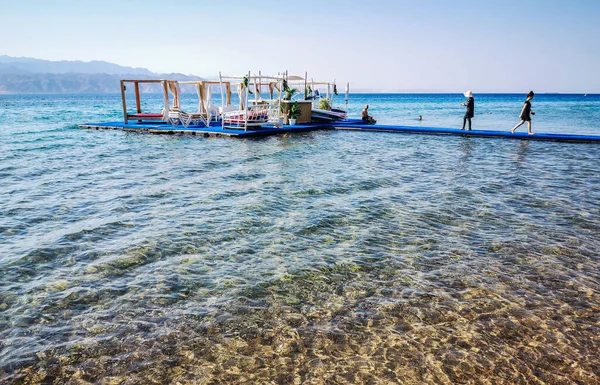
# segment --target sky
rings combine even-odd
[[[14,1],[0,0],[0,54],[54,60],[102,60],[127,66],[147,68],[154,72],[191,74],[213,79],[219,74],[240,75],[248,72],[270,74],[285,70],[319,80],[336,80],[339,85],[349,81],[353,91],[394,92],[461,92],[468,89],[478,92],[522,92],[600,93],[600,0],[411,0],[375,0],[233,1],[78,0]]]

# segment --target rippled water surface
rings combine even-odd
[[[15,384],[262,384],[600,384],[600,190],[600,145],[356,132],[324,131],[244,140],[80,130],[77,123],[119,119],[120,96],[0,96],[0,382]],[[357,95],[351,104],[355,117],[366,102],[382,123],[410,123],[415,113],[423,115],[428,126],[455,126],[461,123],[460,97],[445,95]],[[533,130],[600,134],[600,97],[541,96]],[[516,121],[523,98],[509,95],[476,99],[482,114],[477,122],[487,129],[509,129]]]

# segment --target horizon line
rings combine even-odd
[[[411,94],[434,95],[455,95],[453,94],[463,95],[462,91],[458,92],[444,91],[372,91],[358,90],[360,91],[350,92],[349,95],[364,94],[384,94],[388,95]],[[120,95],[120,91],[110,92],[66,92],[62,93],[50,92],[27,92],[23,93],[17,92],[8,92],[0,90],[0,95],[25,95],[29,96],[38,95]],[[584,93],[586,92],[536,92],[536,95],[571,95],[594,96],[600,95],[600,92]],[[474,95],[514,95],[527,94],[527,92],[520,91],[522,92],[482,92],[474,93]],[[151,91],[147,91],[143,94],[161,94],[161,92]],[[345,93],[338,93],[337,97],[343,97]],[[192,92],[181,92],[184,93],[194,93]]]

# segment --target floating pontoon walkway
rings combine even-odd
[[[209,127],[199,126],[190,126],[186,128],[182,126],[173,127],[171,124],[146,122],[142,123],[132,122],[126,124],[122,122],[80,124],[79,127],[89,129],[113,129],[160,134],[184,134],[206,136],[255,137],[274,135],[286,133],[329,129],[377,132],[385,132],[415,134],[446,135],[474,137],[497,138],[567,142],[600,143],[600,136],[594,135],[584,135],[537,133],[530,135],[523,131],[512,134],[508,131],[500,131],[478,130],[467,131],[458,129],[392,125],[367,125],[358,120],[348,120],[343,122],[327,123],[314,123],[291,126],[286,126],[279,128],[268,125],[247,130],[223,129],[220,123],[214,122]]]
[[[350,130],[380,132],[407,133],[414,134],[447,135],[475,137],[500,138],[514,139],[550,141],[567,142],[579,142],[584,143],[595,142],[600,143],[600,136],[594,135],[557,134],[547,133],[535,133],[531,135],[523,131],[512,134],[508,131],[474,130],[464,130],[449,128],[441,128],[408,126],[384,125],[370,125],[358,123],[355,121],[342,125],[336,125],[335,129],[342,130]]]

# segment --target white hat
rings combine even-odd
[[[464,95],[466,97],[472,97],[472,93],[471,90],[469,90],[465,92]]]

